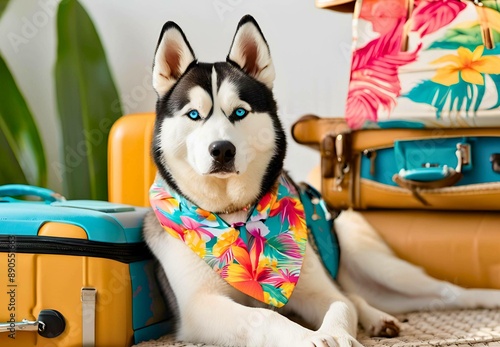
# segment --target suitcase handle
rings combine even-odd
[[[400,173],[393,176],[393,181],[401,187],[412,190],[417,189],[432,189],[448,187],[454,185],[463,177],[462,172],[465,166],[471,166],[471,162],[470,145],[465,143],[457,143],[455,154],[457,158],[457,166],[455,169],[449,168],[446,164],[442,167],[436,167],[426,166],[425,168],[408,170],[402,169]]]
[[[0,185],[0,197],[28,196],[35,196],[40,198],[44,201],[48,203],[59,201],[65,201],[66,199],[61,195],[49,189],[43,188],[41,187],[19,184]]]
[[[464,164],[470,164],[470,147],[463,144],[457,144],[457,149],[455,153],[457,157],[458,163],[456,169],[446,168],[444,178],[430,181],[418,181],[404,178],[402,174],[395,174],[392,179],[400,187],[410,190],[413,196],[425,206],[430,206],[430,205],[419,192],[422,189],[433,189],[449,187],[455,185],[463,176],[462,171]]]
[[[417,189],[433,189],[449,187],[455,185],[463,176],[461,172],[458,172],[450,168],[450,174],[444,178],[439,180],[424,182],[426,181],[416,181],[403,178],[400,174],[395,174],[393,177],[393,181],[399,185],[400,187],[405,188],[412,190]]]
[[[443,188],[452,186],[462,178],[462,169],[465,163],[469,163],[471,154],[465,155],[467,148],[470,152],[470,148],[462,144],[457,144],[457,149],[455,153],[458,163],[457,167],[454,169],[446,167],[434,169],[433,167],[426,170],[422,170],[421,173],[428,171],[433,174],[429,176],[438,176],[442,173],[442,178],[428,181],[429,180],[414,180],[405,178],[402,174],[395,174],[392,179],[395,182],[401,187],[413,190],[417,188],[420,189],[430,189]],[[435,174],[437,170],[439,174]]]

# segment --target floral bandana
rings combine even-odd
[[[279,308],[287,303],[298,281],[307,242],[307,228],[304,213],[304,208],[295,187],[282,175],[278,185],[261,199],[254,208],[246,223],[228,224],[216,214],[201,209],[169,190],[163,182],[158,178],[150,189],[150,202],[162,227],[172,236],[181,240],[198,255],[229,284],[240,291],[262,302]]]

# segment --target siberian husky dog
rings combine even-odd
[[[168,281],[164,286],[178,314],[177,339],[227,346],[288,347],[299,346],[360,346],[356,339],[357,322],[373,336],[396,336],[399,332],[399,321],[389,314],[432,308],[438,300],[443,308],[494,307],[500,303],[500,292],[491,290],[467,290],[429,277],[420,269],[397,258],[365,220],[355,212],[345,211],[334,221],[342,252],[338,280],[343,290],[329,277],[313,247],[305,247],[307,232],[293,182],[282,172],[286,148],[285,134],[279,119],[272,91],[275,72],[267,43],[256,21],[250,16],[244,16],[239,23],[226,61],[212,64],[198,62],[183,32],[175,23],[167,22],[162,29],[154,59],[153,84],[158,96],[152,153],[159,173],[150,193],[153,211],[146,219],[144,233],[147,243],[163,268]],[[290,315],[299,316],[301,325],[289,319]],[[279,242],[283,248],[273,248]]]

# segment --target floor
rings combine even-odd
[[[400,336],[396,338],[370,338],[361,331],[358,336],[358,340],[366,347],[379,346],[407,347],[412,346],[444,346],[463,347],[467,346],[484,347],[500,347],[500,310],[475,309],[477,310],[458,310],[412,313],[397,317],[403,322]],[[168,336],[158,340],[140,343],[136,347],[219,347],[205,344],[194,344],[176,341]]]

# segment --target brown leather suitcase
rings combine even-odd
[[[311,182],[321,190],[325,199],[330,206],[337,209],[353,208],[361,212],[399,257],[424,268],[430,275],[467,287],[500,288],[500,176],[498,172],[497,151],[500,152],[500,128],[431,129],[421,130],[410,129],[350,130],[342,118],[321,118],[314,116],[305,116],[294,124],[292,134],[297,142],[317,149],[321,158],[321,166],[311,174]],[[371,166],[376,165],[374,171],[382,171],[392,179],[400,172],[387,171],[383,156],[378,151],[389,148],[390,152],[394,146],[394,141],[431,139],[439,141],[444,138],[458,138],[465,142],[469,139],[473,148],[471,154],[472,170],[479,169],[479,173],[473,176],[483,175],[486,169],[490,177],[498,177],[496,181],[473,184],[460,184],[460,179],[456,182],[445,182],[449,186],[437,187],[400,186],[395,182],[388,184],[369,179]],[[488,148],[486,155],[475,149],[482,143],[476,140],[482,138],[493,139],[493,145]],[[424,163],[435,159],[423,158]],[[462,179],[470,173],[464,172]],[[368,153],[372,155],[371,159],[366,157]]]

